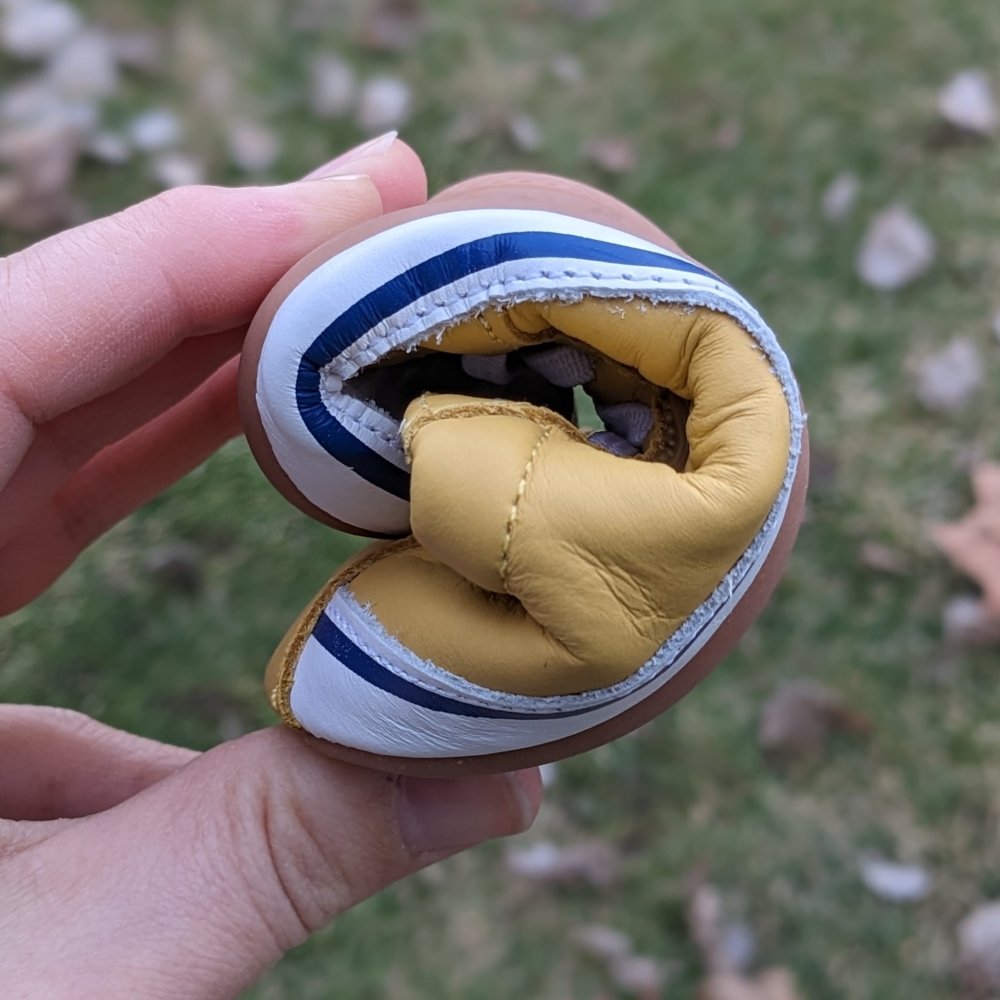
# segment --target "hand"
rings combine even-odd
[[[47,708],[0,705],[0,980],[10,997],[106,996],[218,997],[235,995],[282,955],[331,918],[393,881],[469,845],[524,829],[540,804],[538,772],[454,781],[395,779],[326,759],[291,730],[269,729],[201,754],[116,731],[75,713]],[[12,611],[38,594],[100,533],[191,469],[240,429],[235,390],[235,361],[246,326],[266,292],[293,263],[339,231],[380,213],[419,203],[426,197],[423,171],[413,152],[399,142],[356,151],[299,183],[269,188],[180,188],[105,220],[62,234],[0,263],[0,614]]]

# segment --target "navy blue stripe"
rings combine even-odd
[[[400,676],[383,665],[355,644],[333,621],[327,614],[322,613],[311,634],[327,652],[353,673],[374,686],[412,704],[437,712],[475,718],[526,720],[558,719],[579,716],[604,708],[634,694],[654,681],[658,674],[652,676],[637,688],[608,701],[578,709],[549,712],[522,712],[492,708],[462,702],[430,690]],[[685,649],[697,640],[713,619],[708,619],[689,642]],[[680,650],[677,657],[684,653]]]
[[[386,492],[407,500],[409,495],[409,475],[356,438],[326,408],[321,398],[319,372],[334,358],[379,323],[420,298],[468,276],[506,262],[538,258],[560,258],[599,263],[660,268],[715,278],[710,272],[686,260],[660,253],[577,236],[547,232],[515,232],[483,237],[448,250],[413,267],[380,286],[346,310],[319,335],[304,353],[298,372],[296,395],[300,415],[316,441],[332,456]]]

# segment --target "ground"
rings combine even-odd
[[[308,112],[308,63],[317,52],[337,52],[363,77],[386,72],[411,84],[415,109],[402,134],[424,156],[434,188],[472,173],[515,166],[565,173],[599,184],[641,209],[748,295],[778,331],[798,373],[808,410],[815,464],[807,517],[791,566],[770,608],[725,664],[681,704],[637,735],[559,767],[539,826],[521,842],[605,840],[620,858],[620,873],[609,885],[538,886],[507,874],[501,847],[487,846],[381,895],[287,958],[249,996],[434,998],[616,997],[602,967],[567,943],[575,927],[593,922],[617,928],[668,968],[668,996],[690,997],[703,971],[683,918],[692,880],[705,876],[720,888],[729,913],[757,936],[757,963],[793,969],[803,996],[817,1000],[938,1000],[955,995],[955,927],[966,911],[1000,894],[1000,702],[996,649],[964,649],[944,641],[940,611],[951,595],[973,591],[934,550],[927,528],[966,509],[970,462],[1000,455],[997,392],[1000,358],[990,319],[1000,308],[1000,146],[954,138],[938,122],[935,93],[955,71],[979,64],[995,72],[1000,44],[1000,5],[932,0],[800,4],[794,0],[621,0],[593,22],[566,13],[593,4],[516,0],[427,2],[424,38],[394,54],[362,48],[363,4],[312,2],[321,27],[294,31],[287,4],[92,0],[84,7],[100,24],[156,25],[179,45],[161,73],[130,79],[106,109],[112,123],[156,102],[181,109],[194,151],[219,183],[243,182],[220,142],[227,115],[252,117],[278,131],[284,149],[271,175],[292,178],[363,134],[351,120],[319,121]],[[261,667],[288,623],[355,543],[303,518],[270,488],[238,442],[102,539],[42,600],[0,625],[0,698],[69,705],[147,736],[203,747],[271,721],[260,688]],[[780,767],[764,758],[755,739],[760,706],[782,680],[804,677],[824,683],[872,723],[868,735],[836,735],[819,756]],[[937,259],[927,275],[896,294],[868,289],[854,273],[855,250],[874,211],[905,202],[937,235]],[[956,336],[967,336],[981,349],[987,386],[954,414],[928,412],[913,394],[913,362]],[[869,853],[923,865],[934,877],[930,895],[913,906],[892,905],[864,888],[857,865]],[[139,162],[123,170],[87,165],[76,187],[96,214],[155,190]],[[590,139],[624,137],[639,155],[635,168],[607,174],[583,152]],[[861,180],[857,205],[835,224],[820,212],[822,191],[843,170]],[[232,83],[224,112],[197,99],[206,71],[220,68]],[[505,121],[525,113],[539,126],[539,142],[513,140]],[[472,137],[456,141],[456,116]]]

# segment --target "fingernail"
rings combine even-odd
[[[452,852],[491,839],[521,832],[529,826],[538,810],[541,799],[541,783],[536,769],[509,774],[457,779],[402,778],[397,788],[396,809],[400,833],[405,846],[415,855]]]
[[[398,137],[398,132],[393,130],[359,145],[351,149],[306,175],[305,179],[317,179],[340,173],[342,168],[364,157],[377,155],[386,151],[391,147]]]

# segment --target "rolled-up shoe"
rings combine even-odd
[[[337,572],[289,631],[267,670],[268,697],[284,721],[330,743],[330,753],[391,771],[434,774],[505,770],[568,756],[625,734],[675,702],[717,663],[764,607],[779,577],[801,518],[808,464],[803,411],[791,368],[772,331],[741,294],[626,206],[583,185],[535,175],[495,175],[460,184],[418,209],[390,214],[334,240],[292,269],[264,303],[247,337],[241,381],[245,425],[256,458],[273,483],[302,510],[335,527],[382,539]]]

